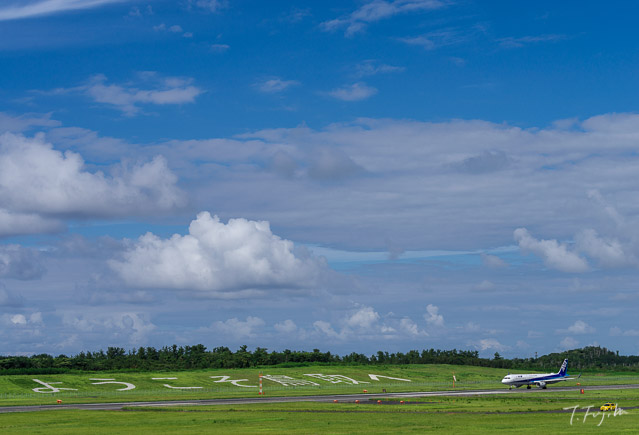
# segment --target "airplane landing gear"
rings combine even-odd
[[[529,385],[527,385],[527,389],[531,389],[531,386]]]

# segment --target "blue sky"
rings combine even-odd
[[[374,0],[312,2],[215,0],[10,0],[0,5],[0,347],[5,354],[68,353],[118,346],[185,344],[328,350],[339,353],[461,348],[521,357],[595,344],[633,355],[638,351],[639,332],[634,323],[639,261],[636,142],[639,132],[635,7],[631,2],[489,2],[433,0]]]

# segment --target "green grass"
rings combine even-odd
[[[286,375],[296,379],[314,380],[320,386],[285,387],[269,380],[263,380],[264,391],[267,396],[278,396],[361,393],[365,388],[371,393],[380,393],[384,388],[389,392],[452,390],[452,375],[457,376],[456,389],[506,388],[500,382],[506,370],[467,366],[433,365],[410,365],[405,366],[319,366],[279,368],[209,370],[153,373],[132,373],[128,372],[0,376],[0,406],[56,403],[58,399],[66,403],[80,403],[199,399],[242,397],[257,397],[257,388],[243,388],[227,383],[215,383],[211,376],[228,376],[232,379],[247,379],[241,385],[258,385],[259,372],[272,375]],[[579,381],[585,389],[590,385],[630,383],[639,383],[639,374],[605,372],[601,373],[585,373]],[[354,385],[343,383],[335,384],[305,376],[310,373],[335,374],[343,375],[364,383]],[[32,380],[37,379],[47,383],[61,382],[53,386],[61,388],[75,388],[52,394],[32,392],[33,388],[43,387]],[[134,384],[136,389],[128,391],[116,391],[125,386],[117,384],[94,385],[92,378],[111,379]],[[382,378],[378,381],[370,380],[369,374],[380,375],[412,380],[405,382]],[[164,383],[178,387],[200,386],[204,388],[196,390],[177,390],[164,387]],[[161,377],[175,377],[177,380],[152,380]],[[567,381],[561,385],[576,385],[576,381]]]
[[[348,434],[369,433],[421,433],[432,431],[439,433],[476,433],[480,434],[505,433],[635,433],[639,424],[639,410],[629,410],[627,414],[607,417],[588,417],[583,421],[584,413],[576,413],[571,424],[571,413],[550,413],[546,411],[560,410],[564,407],[598,405],[609,400],[618,401],[621,407],[639,402],[638,392],[617,390],[581,395],[576,392],[546,392],[533,394],[526,392],[501,396],[474,396],[466,398],[448,397],[423,399],[437,402],[412,405],[391,405],[339,403],[305,403],[147,408],[131,408],[125,411],[87,411],[65,410],[10,414],[4,414],[0,419],[0,433],[7,434],[60,434],[161,433],[165,434],[232,433],[242,434],[271,433],[295,434],[321,433]]]

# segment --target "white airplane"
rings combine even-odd
[[[558,373],[536,374],[509,374],[502,379],[502,383],[509,386],[512,390],[513,386],[518,388],[522,386],[526,385],[527,389],[531,389],[532,384],[542,389],[546,389],[548,384],[574,379],[578,379],[581,375],[581,374],[576,378],[568,377],[567,369],[568,359],[565,359]]]

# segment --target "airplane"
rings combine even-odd
[[[574,379],[578,379],[581,375],[581,374],[576,378],[568,377],[567,369],[568,359],[565,359],[558,373],[536,374],[509,374],[502,379],[502,383],[509,386],[511,390],[513,386],[518,388],[522,386],[526,385],[527,389],[531,389],[532,384],[542,389],[546,389],[548,384]]]

